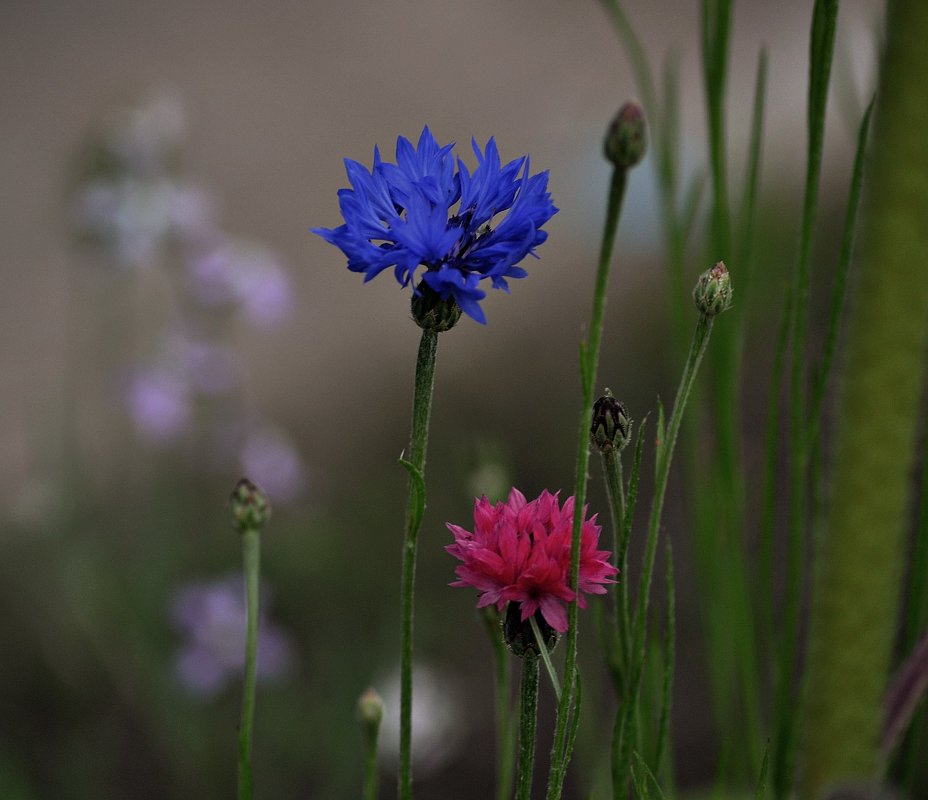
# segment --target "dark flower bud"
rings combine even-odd
[[[631,420],[623,404],[614,398],[610,390],[606,389],[604,394],[593,404],[593,414],[590,432],[591,443],[603,453],[607,453],[613,450],[620,451],[626,447],[630,440],[631,426]]]
[[[267,496],[256,484],[246,478],[242,478],[236,485],[230,497],[230,507],[234,527],[241,532],[262,528],[270,517],[271,509]]]
[[[462,310],[452,295],[444,300],[422,280],[414,293],[411,303],[412,316],[419,327],[428,330],[439,332],[448,331],[456,325],[462,314]]]
[[[647,148],[647,127],[643,109],[636,102],[626,102],[621,107],[611,123],[604,141],[604,155],[616,168],[625,170],[636,166],[645,156]]]
[[[530,623],[530,619],[521,620],[521,603],[511,602],[507,605],[502,625],[504,638],[511,652],[518,657],[522,658],[530,651],[540,656],[540,651],[536,637]],[[546,622],[540,610],[535,612],[534,617],[544,642],[549,652],[553,651],[560,635]]]
[[[730,276],[724,263],[719,261],[711,268],[700,275],[693,291],[694,300],[699,311],[706,316],[711,317],[723,312],[730,308],[732,300],[732,290]]]

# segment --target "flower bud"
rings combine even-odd
[[[693,291],[693,297],[697,307],[704,316],[711,317],[723,312],[730,308],[732,300],[732,290],[730,276],[724,263],[719,261],[711,268],[700,275]]]
[[[643,109],[636,102],[625,102],[612,120],[604,141],[604,155],[616,168],[626,170],[636,166],[645,156],[647,148],[647,128]]]
[[[626,447],[630,440],[631,426],[631,420],[623,404],[614,398],[610,390],[606,389],[605,394],[595,401],[593,408],[593,415],[590,433],[591,443],[604,454],[614,450],[620,451]]]
[[[384,714],[384,702],[378,693],[371,687],[366,689],[359,697],[357,705],[357,719],[366,734],[375,739]]]
[[[452,295],[445,300],[422,280],[414,293],[411,303],[412,316],[419,327],[425,330],[431,330],[438,333],[449,330],[456,325],[462,314],[462,310]]]
[[[540,655],[540,651],[536,637],[530,623],[530,619],[521,620],[521,604],[517,602],[510,602],[507,606],[502,625],[504,638],[511,652],[521,659],[530,651],[536,655]],[[534,617],[549,653],[553,650],[557,643],[559,635],[546,621],[540,611],[535,612]]]
[[[270,517],[271,509],[267,496],[256,484],[246,478],[242,478],[236,485],[230,497],[230,507],[234,527],[241,532],[262,528]]]

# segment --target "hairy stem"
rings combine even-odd
[[[414,471],[410,476],[403,549],[401,588],[402,621],[401,632],[401,704],[400,727],[400,765],[398,781],[398,795],[401,800],[412,800],[411,751],[412,724],[412,680],[414,591],[417,537],[420,528],[425,501],[424,494],[424,476],[438,334],[432,330],[423,330],[419,348],[416,368],[409,464]]]

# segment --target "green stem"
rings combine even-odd
[[[409,463],[414,472],[410,475],[404,537],[401,585],[402,624],[401,629],[401,698],[400,721],[400,766],[398,780],[398,795],[401,800],[412,800],[412,775],[411,771],[413,638],[414,591],[417,537],[420,528],[425,501],[424,492],[424,476],[438,334],[432,330],[423,330],[417,357]]]
[[[694,381],[707,346],[715,318],[700,314],[675,400],[673,409],[664,440],[658,444],[655,490],[651,508],[645,554],[633,627],[633,647],[631,653],[628,687],[623,708],[618,711],[620,719],[615,727],[613,745],[613,790],[615,798],[624,798],[631,762],[633,737],[631,728],[636,713],[644,663],[649,599],[661,517],[673,453],[684,412]]]
[[[928,72],[928,5],[916,0],[897,0],[891,3],[874,138],[871,193],[863,235],[857,294],[848,326],[846,370],[840,394],[827,525],[819,554],[809,638],[808,685],[803,719],[805,730],[799,797],[812,799],[837,782],[878,779],[878,748],[882,709],[896,626],[907,527],[911,521],[911,475],[917,431],[925,412],[920,404],[928,353],[928,286],[924,260],[928,247],[928,156],[921,134],[928,125],[928,106],[924,102],[924,77]],[[867,419],[866,435],[861,437],[860,421]]]
[[[246,601],[246,637],[243,699],[238,741],[239,758],[238,781],[238,800],[251,800],[253,793],[253,782],[251,758],[252,754],[252,740],[255,699],[258,621],[259,607],[260,539],[260,530],[255,528],[242,531],[243,560]]]
[[[523,658],[520,700],[519,762],[518,771],[516,800],[530,800],[534,765],[535,739],[537,715],[537,701],[539,677],[539,667],[538,660],[530,650]]]
[[[575,599],[569,604],[564,679],[564,685],[558,706],[547,792],[547,800],[556,800],[560,798],[570,752],[568,745],[568,724],[576,679],[578,621],[576,598],[579,576],[581,533],[588,475],[589,447],[589,432],[592,419],[593,394],[602,336],[607,284],[613,249],[628,176],[624,169],[614,168],[611,180],[605,225],[601,246],[594,291],[590,328],[587,340],[581,346],[582,403],[578,431],[574,495],[575,501],[572,534],[570,586],[575,593]]]
[[[628,638],[629,619],[628,600],[627,558],[629,537],[626,532],[624,522],[626,510],[626,501],[622,473],[621,453],[613,448],[602,454],[603,469],[610,509],[614,537],[613,552],[614,564],[619,570],[618,580],[613,589],[615,636],[619,643],[620,661],[620,668],[623,675],[627,672],[629,643]]]
[[[670,716],[676,654],[676,623],[675,612],[676,600],[673,567],[673,557],[671,540],[667,537],[665,554],[666,566],[666,596],[664,650],[664,672],[662,684],[661,704],[654,764],[656,773],[660,776],[664,763],[664,757],[670,752]],[[672,757],[667,757],[667,774],[672,775]]]
[[[513,777],[514,734],[510,701],[510,682],[512,655],[506,646],[500,630],[499,619],[494,610],[493,615],[484,616],[487,631],[493,648],[495,675],[495,708],[497,732],[497,779],[496,800],[510,800]]]
[[[378,790],[377,738],[375,737],[366,737],[364,747],[364,800],[377,800]]]

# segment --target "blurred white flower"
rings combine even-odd
[[[436,771],[446,764],[460,747],[466,736],[467,717],[463,712],[459,691],[453,678],[426,665],[416,663],[413,675],[412,716],[412,753],[417,773],[421,775]],[[374,684],[385,688],[382,693],[385,709],[378,745],[380,759],[386,767],[396,770],[396,754],[399,744],[400,700],[400,676],[398,670],[383,682]]]
[[[165,255],[168,248],[176,243],[199,238],[211,225],[212,212],[210,201],[203,191],[193,186],[178,184],[166,178],[144,181],[129,177],[118,180],[100,179],[84,185],[76,194],[74,224],[78,233],[104,249],[115,263],[131,268],[150,266]]]

